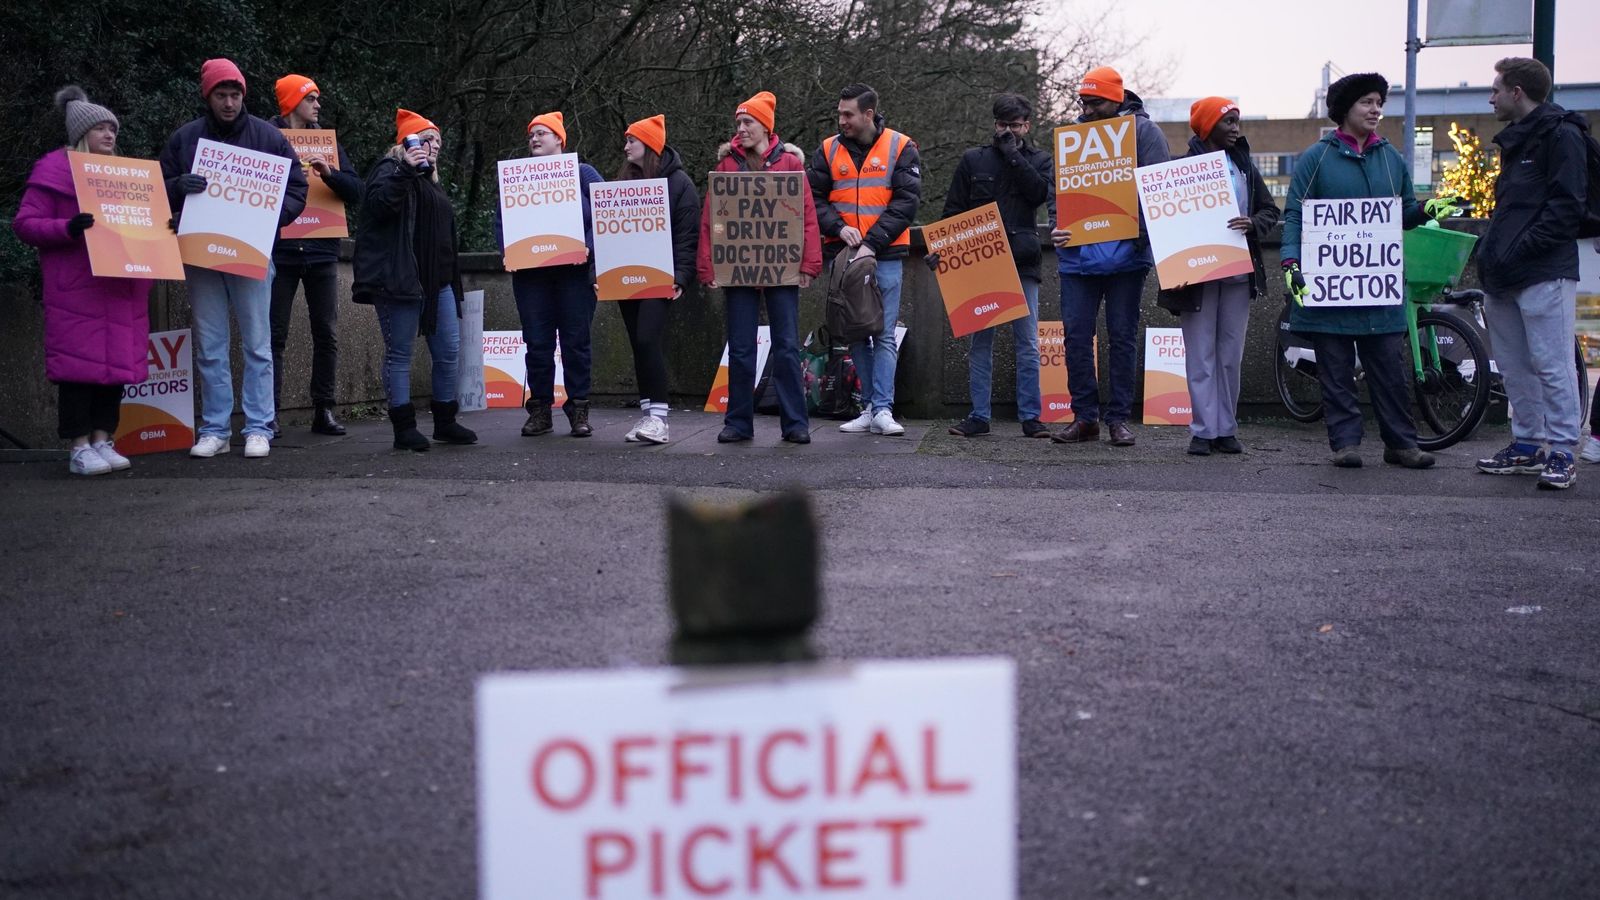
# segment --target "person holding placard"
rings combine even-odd
[[[1237,407],[1249,311],[1254,298],[1265,294],[1267,282],[1259,243],[1281,220],[1280,210],[1251,158],[1248,143],[1242,134],[1240,106],[1228,98],[1212,96],[1197,101],[1191,105],[1190,125],[1194,135],[1188,144],[1189,157],[1223,151],[1238,211],[1227,226],[1245,235],[1254,269],[1249,273],[1160,292],[1157,304],[1179,316],[1184,339],[1186,373],[1192,412],[1189,454],[1205,456],[1214,451],[1236,455],[1244,450],[1237,437]]]
[[[42,283],[46,377],[58,387],[58,437],[71,442],[69,473],[79,475],[98,475],[129,468],[131,462],[113,448],[124,385],[143,383],[148,375],[148,297],[152,282],[146,279],[94,276],[84,235],[95,223],[94,214],[81,212],[66,151],[115,156],[119,122],[111,110],[90,101],[81,87],[67,86],[56,93],[55,105],[65,116],[67,144],[46,154],[35,164],[29,176],[12,227],[19,240],[38,249]]]
[[[589,185],[605,181],[595,168],[579,159],[577,169],[585,239],[589,257],[585,262],[518,269],[512,273],[512,286],[524,338],[529,396],[525,404],[529,416],[521,429],[522,436],[537,436],[553,431],[551,408],[554,402],[555,350],[559,340],[567,400],[562,405],[572,437],[589,437],[594,432],[589,420],[592,371],[592,320],[597,306],[592,271],[594,241]],[[556,111],[539,114],[529,121],[526,135],[530,158],[553,157],[566,153],[567,135],[562,112]],[[496,203],[497,245],[505,246],[502,206]]]
[[[338,351],[337,273],[339,237],[289,239],[281,238],[274,244],[270,318],[274,399],[273,436],[279,433],[276,411],[282,405],[283,361],[297,287],[303,283],[313,348],[309,393],[313,404],[312,433],[335,436],[347,433],[334,414]],[[292,73],[276,81],[275,91],[280,114],[269,121],[279,129],[320,129],[321,93],[314,80]],[[305,164],[349,209],[360,202],[363,186],[342,145],[334,142],[334,166],[318,155],[305,158]]]
[[[1051,439],[1058,443],[1098,442],[1103,419],[1112,446],[1133,446],[1137,440],[1128,424],[1132,412],[1137,366],[1139,312],[1144,284],[1154,261],[1142,219],[1139,238],[1071,246],[1072,232],[1057,223],[1055,204],[1051,204],[1052,239],[1056,247],[1074,421]],[[1138,95],[1124,87],[1121,75],[1111,67],[1098,67],[1085,74],[1077,90],[1082,108],[1079,124],[1134,115],[1136,164],[1140,166],[1169,161],[1170,148],[1161,130],[1149,118]],[[1109,340],[1109,396],[1102,410],[1095,360],[1095,336],[1102,301]]]
[[[670,440],[667,419],[670,408],[669,380],[665,356],[666,329],[671,303],[691,287],[696,276],[696,253],[699,234],[700,198],[692,178],[684,170],[679,153],[666,143],[666,117],[657,115],[631,123],[624,133],[624,160],[616,180],[666,179],[674,260],[673,298],[649,298],[622,302],[620,310],[633,352],[640,397],[639,406],[644,415],[625,435],[625,441],[664,444]]]
[[[272,267],[263,280],[185,264],[185,274],[194,335],[194,362],[201,384],[201,424],[191,457],[208,458],[229,452],[234,397],[230,359],[230,311],[239,328],[244,363],[240,397],[244,418],[245,457],[260,458],[268,456],[275,412],[272,396],[274,382],[270,322]],[[294,221],[304,207],[308,187],[297,156],[280,131],[244,109],[246,80],[231,60],[219,58],[205,61],[200,74],[200,93],[206,104],[206,114],[180,127],[171,137],[159,157],[175,219],[181,219],[186,197],[208,191],[207,177],[192,172],[199,140],[205,139],[281,157],[289,162],[287,183],[278,216],[279,227]]]
[[[1016,398],[1022,434],[1030,438],[1049,438],[1049,431],[1040,420],[1042,403],[1039,375],[1038,298],[1042,252],[1037,232],[1037,209],[1051,197],[1051,154],[1032,146],[1026,138],[1031,129],[1031,104],[1017,94],[1000,94],[993,103],[994,127],[992,143],[967,150],[957,165],[940,219],[946,219],[991,203],[997,203],[1028,307],[1028,316],[1011,321],[1016,369]],[[972,413],[948,430],[951,434],[967,437],[990,434],[993,344],[996,328],[990,327],[972,333],[969,360],[969,392],[972,402]]]
[[[1414,194],[1411,170],[1399,152],[1378,134],[1389,83],[1377,73],[1347,75],[1330,85],[1327,97],[1329,117],[1338,127],[1297,157],[1285,208],[1281,255],[1284,278],[1291,299],[1290,328],[1310,341],[1314,348],[1333,465],[1348,468],[1361,467],[1362,418],[1354,376],[1358,352],[1385,445],[1384,462],[1411,468],[1429,468],[1435,458],[1418,447],[1405,366],[1408,356],[1403,298],[1392,304],[1312,308],[1305,305],[1309,290],[1301,269],[1303,206],[1309,200],[1373,198],[1399,198],[1402,228],[1418,227],[1430,217]]]
[[[802,176],[800,196],[803,200],[803,251],[798,263],[798,285],[724,286],[729,375],[727,412],[719,443],[745,442],[753,438],[757,345],[761,305],[764,300],[772,334],[769,367],[778,398],[782,440],[807,445],[811,439],[799,347],[799,294],[821,271],[821,247],[813,198]],[[718,148],[716,172],[804,172],[803,152],[796,146],[783,143],[774,131],[776,97],[764,90],[738,106],[734,115],[734,136]],[[711,229],[713,196],[708,192],[700,222],[700,238],[697,268],[700,281],[711,289],[718,288],[713,264]]]
[[[449,198],[438,182],[438,161],[443,135],[438,125],[411,110],[398,109],[394,145],[368,174],[352,264],[354,302],[374,305],[385,346],[382,374],[396,449],[429,451],[430,441],[419,431],[410,389],[412,349],[419,335],[425,339],[431,358],[433,439],[450,444],[474,444],[478,435],[457,422],[460,319],[463,294],[459,268],[457,224]]]

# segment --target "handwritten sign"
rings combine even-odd
[[[674,292],[674,260],[667,179],[641,179],[635,180],[590,184],[590,195],[599,301],[671,298]]]
[[[280,234],[285,239],[341,238],[349,236],[347,213],[343,202],[326,182],[309,167],[308,159],[318,158],[334,171],[339,170],[339,157],[336,133],[333,129],[283,129],[282,133],[300,159],[308,185],[306,204],[300,215],[291,223],[282,227]]]
[[[1245,235],[1228,227],[1228,222],[1239,214],[1239,198],[1235,191],[1225,153],[1219,152],[1141,167],[1136,170],[1137,182],[1161,288],[1170,289],[1249,273],[1254,269]]]
[[[1367,198],[1336,200],[1306,200],[1302,206],[1302,270],[1309,292],[1304,302],[1307,308],[1329,308],[1398,305],[1404,302],[1403,271],[1403,233],[1399,198]]]
[[[950,322],[953,336],[959,337],[1028,315],[1028,307],[997,204],[989,204],[925,226],[923,232],[928,251],[937,255],[936,279]]]
[[[505,268],[510,271],[549,266],[582,264],[588,261],[588,248],[585,241],[578,154],[499,161],[498,165],[500,206],[502,217]]]
[[[208,179],[205,191],[186,197],[177,238],[185,264],[265,281],[271,252],[278,230],[278,219],[287,184],[290,159],[201,138],[198,142],[191,171]]]
[[[67,151],[80,211],[95,215],[95,225],[84,233],[94,276],[184,280],[184,275],[177,241],[167,226],[171,213],[159,163],[155,161]]]
[[[1058,226],[1072,231],[1068,246],[1077,246],[1138,237],[1140,232],[1138,197],[1134,174],[1137,161],[1135,116],[1122,116],[1111,119],[1060,127],[1054,131],[1054,149]]]
[[[763,287],[797,285],[804,248],[804,194],[809,188],[802,172],[711,172],[708,181],[712,219],[710,227],[711,251],[715,281],[722,287]]]

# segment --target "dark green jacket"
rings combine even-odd
[[[1400,153],[1382,137],[1359,155],[1335,133],[1330,133],[1297,157],[1285,209],[1281,256],[1284,261],[1301,259],[1301,212],[1302,200],[1400,197],[1403,228],[1412,229],[1428,219],[1415,195],[1410,171]],[[1380,334],[1406,331],[1405,314],[1402,306],[1355,307],[1338,309],[1308,309],[1291,303],[1290,325],[1293,331],[1345,334]]]

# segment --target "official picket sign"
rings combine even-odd
[[[94,276],[181,280],[185,278],[178,244],[167,224],[172,215],[158,161],[84,153],[67,150],[79,211],[95,215],[95,226],[83,232]]]
[[[1153,328],[1146,328],[1144,394],[1142,410],[1142,422],[1147,425],[1189,425],[1192,421],[1192,408],[1186,372],[1186,349],[1181,328]]]
[[[590,184],[590,194],[598,293],[598,300],[605,301],[673,297],[675,274],[670,209],[667,180],[658,178]]]
[[[703,411],[708,412],[727,413],[729,400],[728,391],[730,380],[730,365],[729,348],[725,343],[719,365],[713,380],[713,384]],[[755,368],[752,387],[758,384],[761,375],[765,370],[771,347],[771,329],[769,325],[760,325],[757,331]]]
[[[498,162],[498,201],[500,208],[505,266],[508,271],[559,265],[572,265],[588,262],[588,248],[585,240],[578,154],[569,153],[550,157],[522,158]]]
[[[1397,197],[1331,200],[1306,200],[1302,207],[1302,247],[1300,264],[1309,292],[1303,304],[1310,308],[1398,305],[1404,302],[1403,271],[1403,233],[1400,202]]]
[[[265,281],[272,248],[278,233],[278,221],[288,179],[289,165],[298,164],[282,157],[202,138],[198,141],[191,173],[206,177],[206,190],[186,197],[177,235],[184,264]]]
[[[1136,238],[1139,234],[1139,203],[1134,172],[1137,162],[1135,116],[1120,116],[1112,119],[1059,127],[1054,132],[1054,151],[1058,226],[1072,231],[1069,247],[1109,241]]]
[[[527,384],[526,349],[522,331],[484,331],[482,337],[482,351],[485,394],[488,408],[518,408],[524,406],[529,395]],[[564,386],[564,375],[559,344],[555,351],[554,406],[559,407],[567,398]]]
[[[958,337],[1028,316],[1028,307],[997,204],[991,203],[924,226],[923,235],[929,254],[937,254],[936,279],[954,336]]]
[[[707,180],[711,221],[709,229],[711,255],[715,281],[721,287],[765,287],[798,285],[805,244],[804,218],[806,182],[804,172],[710,172]]]
[[[722,669],[676,669],[488,675],[476,688],[480,896],[483,900],[831,896],[854,898],[1011,898],[1016,896],[1015,667],[1010,659],[961,659]]]
[[[1228,221],[1242,215],[1224,152],[1217,152],[1137,168],[1136,179],[1161,289],[1170,289],[1249,273],[1254,269],[1245,234],[1228,228]]]
[[[347,213],[344,203],[324,180],[312,170],[306,160],[319,157],[330,169],[339,170],[339,158],[336,130],[320,129],[282,129],[282,133],[299,158],[308,184],[306,203],[301,213],[294,221],[280,229],[281,237],[289,239],[342,238],[349,236]]]
[[[147,342],[148,377],[141,383],[123,386],[118,431],[112,436],[118,452],[128,456],[187,449],[195,442],[194,419],[194,377],[190,329],[150,333]]]

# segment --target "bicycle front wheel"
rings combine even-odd
[[[1320,384],[1317,375],[1315,356],[1308,343],[1294,336],[1290,330],[1288,309],[1286,305],[1277,322],[1276,355],[1274,370],[1274,381],[1281,401],[1292,418],[1305,424],[1319,420],[1323,414]]]
[[[1422,372],[1414,387],[1417,405],[1421,414],[1417,417],[1418,443],[1422,449],[1431,451],[1451,446],[1471,435],[1482,422],[1489,403],[1490,360],[1487,348],[1476,329],[1455,315],[1437,310],[1419,311],[1417,326],[1422,359]],[[1437,366],[1427,348],[1430,344],[1438,350]]]

